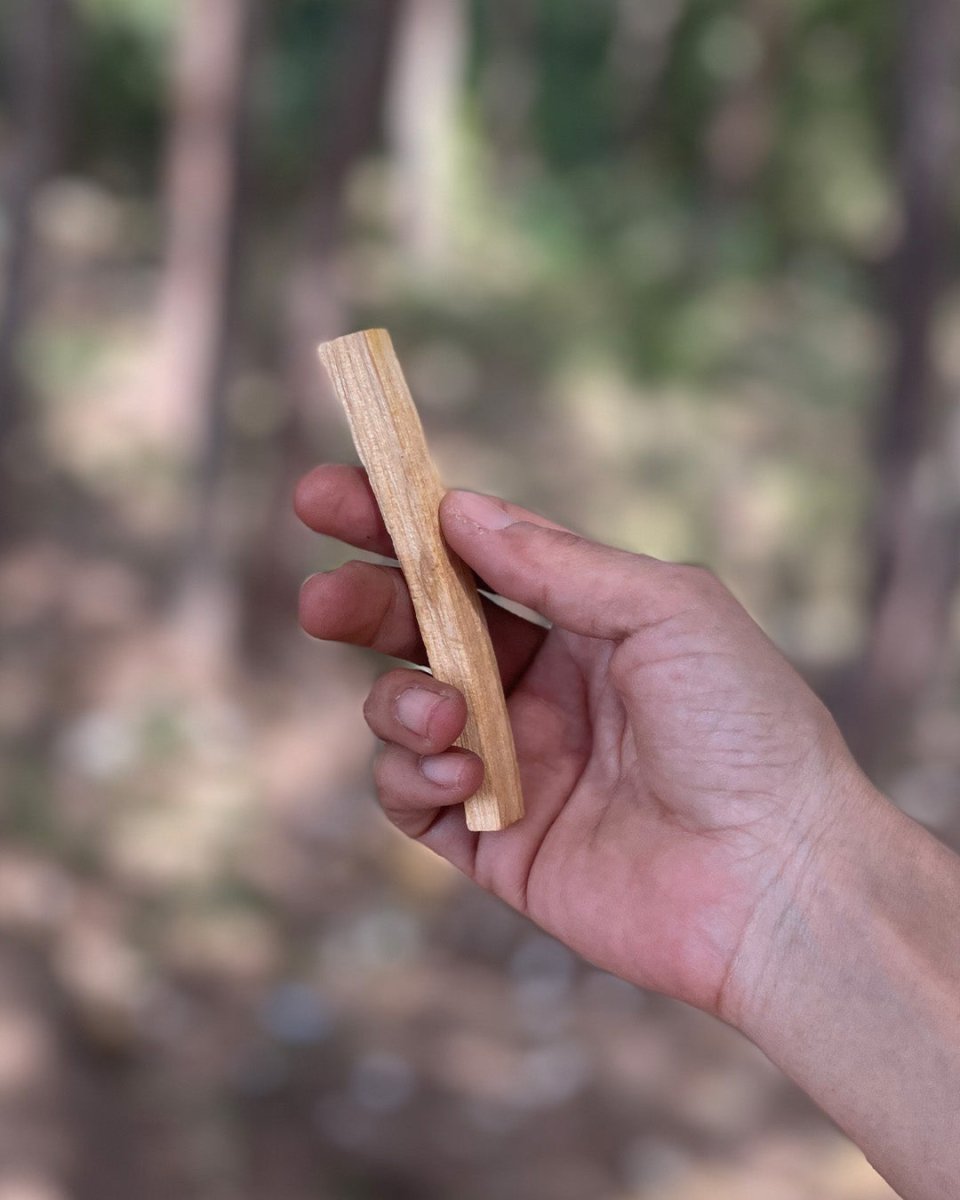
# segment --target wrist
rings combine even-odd
[[[938,1200],[952,1193],[960,1169],[955,1098],[960,1088],[960,888],[960,858],[898,810],[864,781],[842,806],[841,815],[791,880],[792,894],[775,919],[772,909],[758,915],[756,938],[745,951],[738,987],[731,992],[730,1019],[828,1113],[896,1190],[912,1200]]]
[[[725,981],[719,1016],[762,1046],[767,1026],[775,1019],[780,995],[792,979],[797,987],[829,957],[836,943],[844,943],[848,935],[843,916],[852,905],[866,903],[865,897],[882,884],[882,863],[889,845],[897,840],[897,826],[907,820],[870,782],[849,755],[832,775],[830,789],[811,803],[815,816],[791,821],[779,865],[759,896]]]

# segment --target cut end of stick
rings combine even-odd
[[[380,356],[386,353],[395,354],[390,333],[384,328],[376,327],[341,336],[318,344],[317,349],[318,356],[325,367],[330,371],[347,355],[356,353],[358,342],[364,342],[371,355]]]

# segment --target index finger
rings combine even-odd
[[[313,469],[298,482],[294,495],[294,509],[300,519],[313,531],[340,539],[352,546],[392,558],[396,555],[365,470],[361,467],[344,464],[323,464]]]
[[[346,464],[323,464],[313,469],[298,482],[294,495],[294,509],[300,519],[313,531],[333,537],[357,548],[367,550],[391,558],[397,558],[395,550],[364,468]],[[564,526],[505,501],[496,500],[500,506],[520,519],[557,530],[565,530]],[[492,591],[482,580],[477,580],[480,586]]]

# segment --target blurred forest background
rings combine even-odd
[[[0,980],[0,1200],[441,1200],[724,1200],[880,1200],[891,1195],[852,1146],[731,1029],[593,971],[384,825],[370,798],[371,743],[359,705],[381,663],[365,652],[307,642],[294,623],[298,582],[350,553],[298,529],[289,509],[292,484],[314,462],[353,457],[344,423],[315,364],[315,342],[374,322],[391,328],[447,480],[509,496],[607,541],[666,557],[709,561],[830,702],[866,766],[905,810],[960,845],[960,290],[957,285],[957,78],[960,8],[953,0],[7,0],[0,7]]]

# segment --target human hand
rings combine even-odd
[[[868,804],[870,791],[826,710],[724,586],[703,569],[665,563],[591,542],[513,505],[461,491],[446,495],[440,513],[445,539],[489,587],[541,613],[554,623],[549,631],[485,600],[512,721],[526,807],[526,817],[504,832],[469,833],[461,805],[482,780],[482,763],[469,752],[451,748],[466,722],[465,702],[456,690],[410,668],[390,671],[375,684],[364,708],[369,726],[386,743],[375,768],[380,803],[393,822],[597,965],[641,986],[666,993],[736,1023],[740,1006],[766,967],[772,936],[792,902],[811,852],[840,812]],[[367,646],[402,659],[426,662],[408,593],[399,569],[356,561],[304,583],[300,623],[313,636]],[[297,488],[296,511],[312,529],[390,556],[393,550],[363,470],[333,465],[311,471]]]

